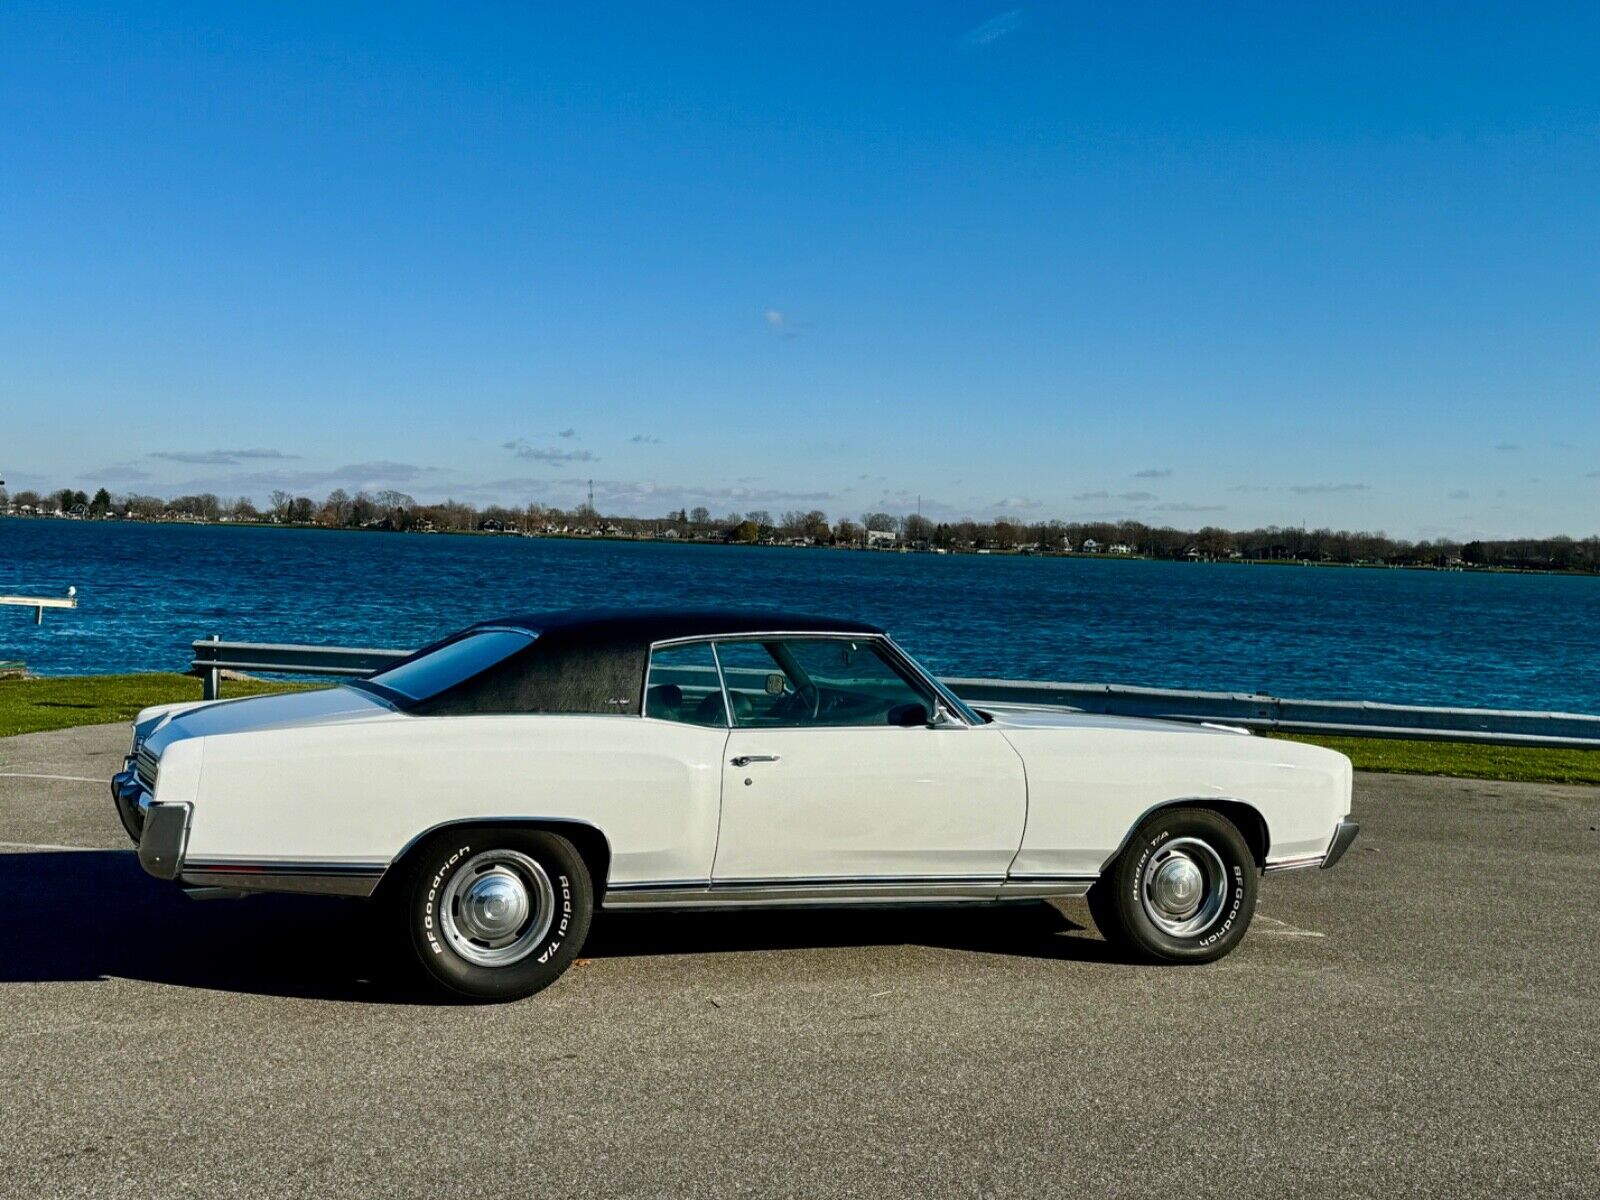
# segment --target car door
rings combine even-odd
[[[725,752],[722,817],[712,881],[720,885],[803,880],[954,886],[1001,881],[1020,843],[1025,820],[1026,784],[1020,757],[997,730],[958,721],[930,727],[936,696],[875,637],[789,637],[719,640],[716,651],[733,723]]]

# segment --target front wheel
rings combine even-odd
[[[559,977],[577,954],[588,931],[593,905],[592,881],[583,860],[568,839],[542,831],[490,828],[450,830],[435,836],[417,850],[399,898],[407,948],[426,981],[450,994],[484,1000],[510,1000],[532,995]]]
[[[1125,946],[1146,959],[1172,963],[1212,962],[1230,953],[1242,938],[1253,916],[1258,883],[1253,855],[1239,830],[1227,819],[1212,811],[1194,808],[1174,808],[1157,812],[1140,825],[1127,847],[1090,891],[1089,902],[1096,924],[1107,941]]]

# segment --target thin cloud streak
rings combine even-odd
[[[1324,495],[1341,494],[1370,491],[1370,485],[1362,483],[1341,482],[1343,483],[1331,483],[1296,485],[1289,486],[1288,490],[1297,495]]]
[[[566,463],[598,461],[596,456],[589,450],[564,450],[556,448],[535,446],[525,438],[518,438],[502,443],[502,447],[519,459],[549,463],[559,465]]]
[[[1021,27],[1025,18],[1024,8],[1014,8],[1001,13],[968,30],[961,38],[963,45],[970,50],[981,50],[1008,36]]]
[[[295,460],[301,456],[265,448],[230,450],[220,449],[204,451],[158,451],[149,453],[146,457],[160,460],[193,465],[233,465],[244,461],[267,460]]]

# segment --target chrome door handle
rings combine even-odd
[[[730,759],[731,765],[742,768],[756,762],[780,762],[780,755],[742,755]]]

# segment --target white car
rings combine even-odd
[[[426,980],[480,999],[525,996],[552,982],[579,952],[595,909],[988,902],[1086,896],[1102,934],[1141,956],[1167,962],[1210,962],[1234,949],[1251,921],[1261,871],[1332,865],[1352,842],[1350,761],[1328,750],[1224,729],[1005,706],[973,709],[869,624],[778,613],[693,611],[575,611],[478,623],[363,681],[315,691],[146,709],[136,720],[132,753],[111,789],[146,871],[195,889],[310,892],[379,898],[402,926]]]

